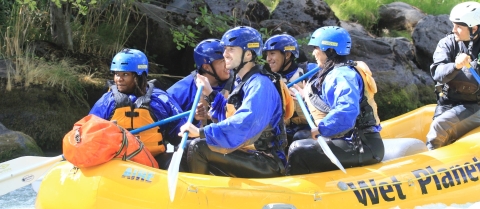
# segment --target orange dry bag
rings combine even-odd
[[[158,168],[158,164],[149,151],[144,147],[143,143],[132,134],[123,128],[112,122],[101,118],[97,116],[90,114],[74,124],[74,128],[63,137],[63,151],[65,159],[77,167],[81,168],[95,166],[109,161],[114,158],[121,158],[124,160],[129,160],[156,168]]]

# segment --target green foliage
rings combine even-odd
[[[346,21],[358,22],[362,25],[368,30],[371,30],[378,21],[378,8],[382,5],[388,4],[397,1],[395,0],[324,0],[332,9],[335,13],[339,19]],[[403,0],[401,1],[408,4],[418,8],[425,13],[433,15],[445,14],[449,14],[451,9],[458,3],[464,2],[464,0],[420,0],[422,1],[414,0]]]
[[[200,16],[196,17],[195,20],[195,24],[207,29],[210,34],[214,36],[218,36],[222,34],[227,31],[230,27],[229,23],[230,23],[234,22],[233,17],[225,15],[215,15],[211,13],[208,11],[206,6],[199,8],[200,12]]]
[[[195,47],[197,42],[197,34],[199,34],[199,32],[190,25],[186,26],[182,25],[176,28],[170,28],[170,31],[173,36],[173,41],[177,44],[176,48],[178,49],[176,50],[180,50],[186,46]]]
[[[413,41],[412,37],[411,36],[411,32],[404,30],[405,31],[394,30],[382,29],[381,34],[382,37],[404,37],[408,39],[409,41]]]
[[[221,36],[222,34],[230,28],[230,26],[234,21],[234,17],[226,15],[219,15],[210,13],[206,7],[199,7],[199,16],[195,18],[195,24],[206,30],[209,34],[215,37]],[[200,31],[195,28],[191,25],[181,25],[179,26],[170,28],[170,31],[173,37],[173,41],[177,46],[175,47],[179,50],[186,47],[186,46],[195,47],[199,41],[198,39],[201,33]]]
[[[271,37],[271,32],[273,31],[270,31],[266,28],[260,28],[259,30],[260,34],[261,32],[262,38],[264,41]]]
[[[87,1],[89,0],[72,0],[74,1],[66,0],[52,0],[52,2],[54,2],[56,6],[60,8],[62,5],[63,4],[71,4],[74,8],[78,9],[78,13],[82,15],[87,15],[88,9],[89,9],[89,5],[93,5],[97,4],[97,1],[95,0]]]
[[[260,0],[260,2],[261,2],[268,8],[270,12],[274,11],[274,10],[280,1],[281,0]]]
[[[375,100],[377,104],[379,116],[382,121],[387,120],[394,117],[404,113],[415,109],[421,106],[425,105],[418,101],[418,90],[416,85],[412,85],[404,87],[394,86],[389,85],[387,86],[378,86],[379,89],[386,89],[380,94],[375,94]]]
[[[297,40],[297,45],[298,43],[299,47],[303,46],[307,46],[309,41],[310,41],[310,39],[311,35],[308,36],[304,38],[295,39]]]
[[[59,88],[63,92],[64,92],[80,104],[82,104],[88,107],[88,103],[85,98],[86,98],[86,93],[83,83],[82,85],[81,74],[77,73],[78,69],[83,66],[73,66],[65,59],[57,63],[46,63],[45,68],[38,70],[39,76],[50,86]]]
[[[0,1],[0,27],[1,29],[6,22],[7,22],[8,18],[9,17],[10,17],[13,4],[13,2],[9,1]]]
[[[27,5],[30,10],[35,10],[37,7],[37,2],[34,0],[16,0],[19,4],[23,5]]]
[[[56,88],[31,88],[27,90],[21,89],[14,89],[10,92],[2,92],[2,98],[0,101],[0,115],[10,119],[1,121],[8,129],[22,132],[32,137],[43,150],[51,149],[56,150],[61,150],[63,137],[67,132],[71,130],[74,123],[89,113],[89,107],[79,103],[60,90],[59,92]]]

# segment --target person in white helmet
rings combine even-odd
[[[480,3],[471,1],[461,3],[455,6],[451,11],[450,16],[450,20],[453,24],[452,32],[439,41],[433,56],[433,63],[430,67],[431,75],[436,82],[437,106],[435,111],[434,118],[427,136],[427,147],[431,150],[445,146],[454,142],[463,135],[480,125],[480,88],[479,83],[475,80],[474,75],[470,69],[472,67],[477,75],[480,69],[477,63],[480,50],[480,45],[478,35],[478,30],[480,23]]]

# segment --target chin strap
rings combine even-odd
[[[282,65],[279,71],[280,72],[287,70],[286,69],[285,70],[286,66],[288,66],[293,60],[292,56],[288,61],[286,58],[286,56],[284,56],[284,60]]]
[[[478,29],[480,29],[480,28],[477,28],[477,30],[474,34],[473,31],[472,33],[473,29],[472,27],[469,27],[470,37],[470,39],[468,47],[468,54],[472,56],[472,51],[474,39],[475,37],[478,33]]]
[[[243,62],[236,68],[234,69],[233,70],[236,76],[237,73],[238,75],[239,70],[243,68],[245,65],[246,64],[249,62],[254,62],[254,61],[256,57],[257,56],[253,54],[253,51],[252,54],[252,59],[249,61]],[[242,53],[241,60],[243,61],[244,57],[246,51],[241,50],[243,51]]]
[[[198,70],[200,74],[201,74],[205,73],[210,75],[214,77],[218,82],[219,84],[224,82],[227,80],[221,80],[217,73],[216,72],[216,71],[213,65],[212,64],[208,64],[211,66],[213,73],[202,68],[202,67]]]

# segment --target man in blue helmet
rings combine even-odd
[[[277,88],[273,78],[264,71],[262,66],[256,65],[256,58],[261,55],[263,42],[260,33],[251,27],[241,26],[229,30],[224,34],[221,40],[224,50],[226,68],[235,70],[237,84],[227,100],[211,88],[206,77],[197,74],[197,85],[204,85],[203,94],[207,96],[207,100],[211,107],[210,111],[212,118],[217,119],[219,123],[212,123],[200,129],[192,124],[186,124],[181,127],[181,136],[185,130],[193,137],[201,137],[192,141],[188,148],[188,164],[192,173],[224,175],[233,177],[256,178],[261,178],[281,176],[284,170],[284,165],[282,161],[285,157],[283,149],[286,143],[283,119],[282,97]]]
[[[426,137],[428,149],[433,150],[453,143],[465,134],[474,129],[480,126],[480,87],[479,83],[474,77],[480,73],[480,40],[479,36],[480,18],[480,3],[470,1],[457,4],[451,11],[450,16],[453,26],[451,33],[439,41],[433,56],[433,62],[430,68],[431,74],[436,83],[437,104],[434,115],[434,119],[431,124],[430,129]]]
[[[234,81],[233,72],[225,67],[225,61],[223,57],[223,47],[218,39],[206,39],[197,45],[194,50],[194,59],[197,69],[188,76],[177,82],[166,91],[174,98],[184,111],[187,111],[191,109],[197,88],[195,81],[198,74],[205,76],[214,90],[219,92],[227,98],[232,89]],[[206,126],[207,122],[208,116],[197,115],[196,115],[195,119],[200,121],[198,123],[194,122],[199,128],[201,124]],[[202,98],[199,105],[203,106],[204,108],[209,107],[204,98]]]
[[[114,75],[114,85],[110,86],[110,90],[101,97],[93,106],[90,113],[107,120],[115,120],[117,124],[129,130],[131,130],[141,127],[183,112],[177,102],[173,99],[164,91],[155,87],[152,82],[147,82],[148,68],[148,60],[144,53],[135,49],[124,49],[115,55],[112,61],[110,70]],[[177,134],[181,125],[185,123],[186,119],[184,118],[165,125],[164,127],[153,128],[142,132],[137,135],[158,162],[160,168],[167,169],[169,162],[169,157],[165,155],[165,140],[177,146],[181,139]]]
[[[334,154],[345,168],[372,164],[380,162],[384,156],[384,147],[382,139],[379,133],[381,129],[373,96],[376,91],[376,86],[367,80],[374,80],[370,77],[365,79],[369,74],[366,66],[357,66],[346,58],[352,45],[350,35],[345,29],[335,26],[328,26],[317,29],[312,35],[309,44],[314,47],[313,54],[321,70],[308,81],[304,89],[305,101],[317,126],[311,130],[313,138],[294,141],[289,148],[286,175],[294,175],[333,170],[338,169],[325,154],[316,140],[319,135],[318,140],[325,140]]]
[[[266,52],[266,60],[271,71],[281,75],[284,82],[289,83],[295,80],[304,74],[305,70],[300,67],[296,62],[295,59],[299,57],[299,47],[295,38],[287,34],[279,34],[271,37],[264,43],[263,51]],[[305,117],[299,105],[296,103],[294,114],[291,119],[285,121],[287,136],[289,144],[296,140],[308,138],[310,135],[310,129]],[[303,88],[303,83],[298,83],[299,87]]]

